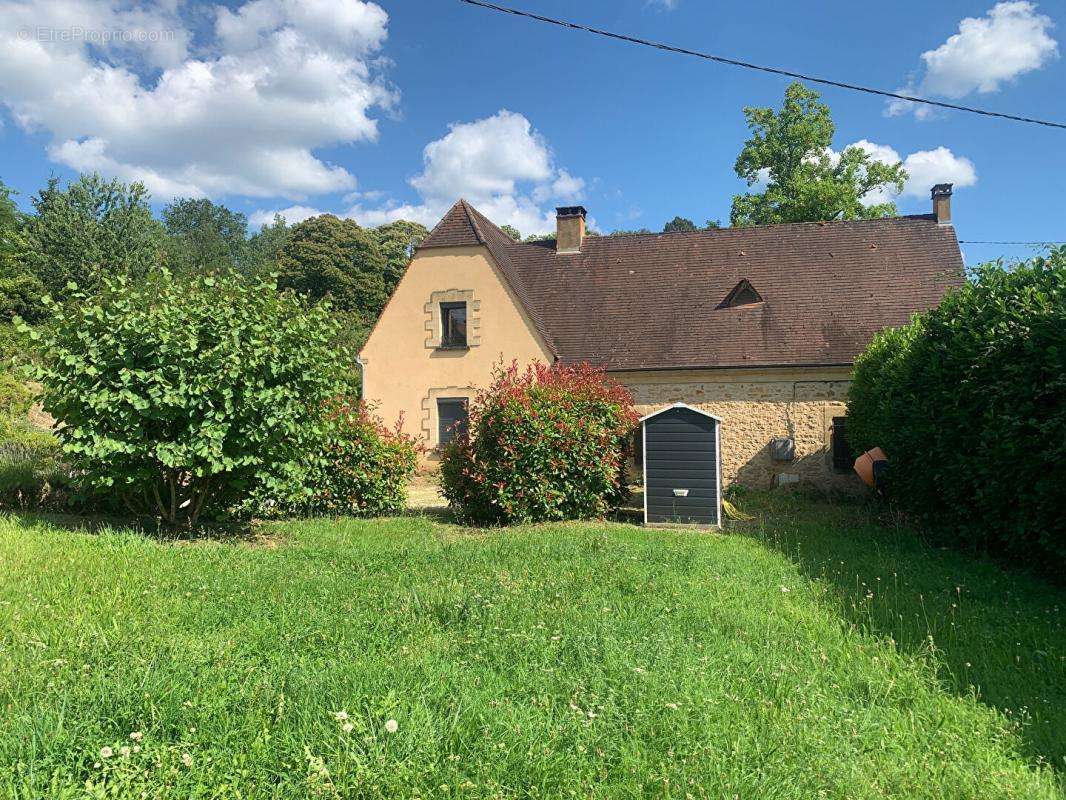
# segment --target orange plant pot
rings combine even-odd
[[[854,463],[854,470],[865,484],[870,487],[874,487],[873,463],[877,461],[885,461],[887,459],[883,451],[878,446],[860,455]]]

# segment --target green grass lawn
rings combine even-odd
[[[1059,797],[1066,750],[1063,593],[1022,575],[918,544],[910,535],[873,525],[862,509],[771,498],[752,503],[765,520],[728,535],[643,529],[623,524],[572,524],[478,532],[419,517],[363,522],[302,522],[276,526],[257,542],[162,543],[126,532],[82,533],[15,518],[0,521],[0,798],[609,797],[870,798]]]

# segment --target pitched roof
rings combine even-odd
[[[525,309],[534,327],[552,354],[558,357],[559,352],[541,314],[540,305],[530,294],[521,270],[512,259],[512,247],[515,243],[509,236],[461,198],[452,207],[421,244],[419,250],[424,248],[485,245],[491,253],[506,281]]]
[[[613,370],[851,364],[878,330],[906,323],[912,314],[935,306],[949,288],[963,284],[963,263],[953,227],[938,224],[931,214],[873,220],[790,224],[706,231],[585,238],[580,254],[558,255],[553,241],[517,243],[464,201],[459,201],[432,232],[421,247],[484,244],[554,354],[565,362],[587,361]],[[721,303],[742,280],[748,280],[764,301],[724,308]]]
[[[421,244],[421,247],[462,246],[476,246],[484,243],[471,218],[472,207],[461,199],[454,204]]]

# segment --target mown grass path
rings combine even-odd
[[[799,505],[774,510],[746,536],[667,532],[616,524],[573,524],[478,532],[418,517],[379,521],[303,522],[278,526],[271,546],[230,543],[165,544],[122,531],[87,534],[11,519],[0,525],[0,796],[19,798],[149,797],[154,798],[464,797],[1051,798],[1061,790],[1057,773],[1036,759],[1064,734],[1032,740],[1028,726],[945,678],[943,649],[924,652],[906,637],[849,613],[847,589],[805,544],[811,513],[842,536],[852,512]],[[1047,641],[1062,655],[1062,626],[1038,620]],[[965,598],[989,567],[977,563],[963,585]],[[1027,666],[1020,683],[1044,679],[1037,666]]]

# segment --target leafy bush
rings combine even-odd
[[[32,393],[20,379],[10,372],[0,372],[0,428],[10,426],[24,420],[29,411],[32,404]]]
[[[406,506],[406,487],[417,466],[418,447],[414,438],[402,433],[402,418],[392,430],[384,426],[365,405],[346,401],[333,401],[327,414],[322,447],[313,457],[307,477],[310,496],[296,507],[298,511],[311,515],[354,516],[372,516],[402,512]]]
[[[1066,459],[1066,249],[1059,248],[1047,258],[1037,258],[1007,271],[999,262],[978,268],[973,281],[903,329],[881,333],[857,362],[849,399],[848,435],[857,451],[880,445],[890,460],[889,482],[892,499],[955,542],[1031,559],[1066,561],[1066,484],[1056,467]]]
[[[605,372],[586,366],[549,366],[537,363],[520,372],[516,364],[495,368],[492,384],[476,396],[469,408],[469,435],[458,435],[442,452],[442,482],[444,495],[459,518],[481,524],[492,524],[600,517],[625,498],[625,438],[637,420],[628,391],[606,377]]]
[[[30,369],[43,382],[43,407],[62,424],[56,429],[69,465],[93,487],[121,497],[128,511],[160,517],[167,524],[195,524],[202,512],[216,514],[259,486],[268,491],[300,484],[295,478],[310,447],[318,440],[325,402],[344,391],[343,355],[330,344],[336,330],[326,306],[312,306],[269,283],[245,280],[235,275],[179,277],[161,270],[138,282],[124,276],[105,280],[102,290],[91,295],[71,288],[71,302],[61,306],[50,301],[51,319],[37,329],[22,328],[38,346],[39,357]]]
[[[75,481],[63,461],[59,442],[51,433],[8,422],[4,425],[0,442],[0,509],[35,510],[39,509],[60,510],[66,506],[75,490]]]

